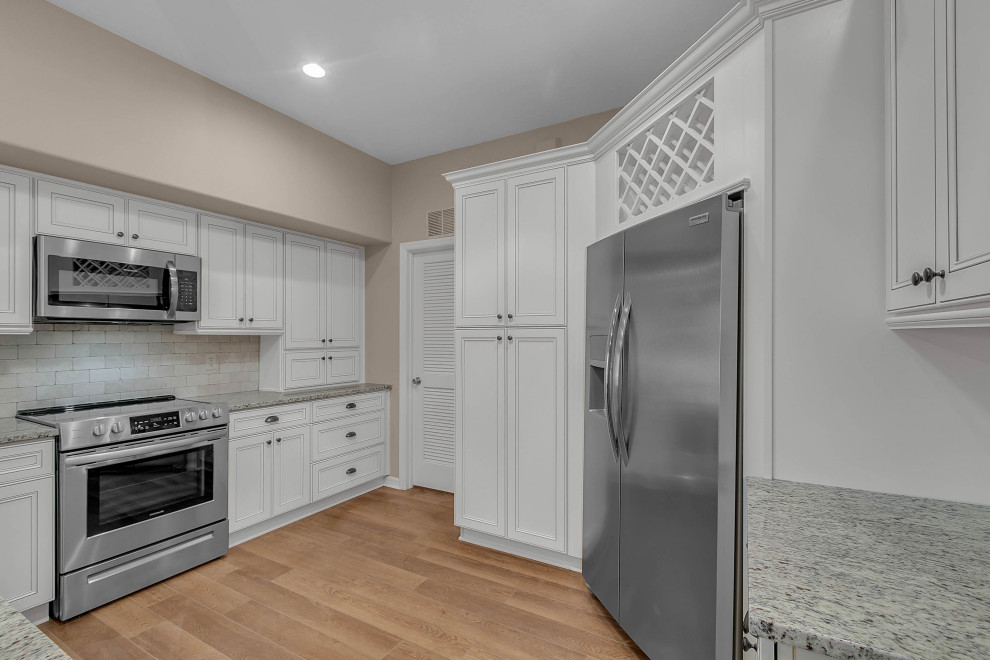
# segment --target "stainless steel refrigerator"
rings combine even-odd
[[[728,660],[741,657],[741,602],[739,524],[741,503],[738,384],[740,229],[742,217],[742,193],[717,196],[669,213],[599,241],[588,248],[587,277],[583,573],[588,586],[641,649],[654,660]]]

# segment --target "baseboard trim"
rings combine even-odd
[[[47,602],[21,611],[21,614],[33,624],[37,626],[49,620],[50,610],[50,603]]]
[[[385,478],[384,486],[390,488],[401,490],[407,490],[412,487],[405,485],[403,481],[400,477],[389,476]]]
[[[581,572],[581,559],[567,554],[533,546],[508,539],[494,536],[481,532],[461,528],[459,540],[476,545],[518,556],[577,572]]]
[[[380,488],[384,485],[385,478],[378,478],[366,483],[341,492],[329,497],[288,512],[230,534],[228,546],[232,547],[312,515],[348,500]]]

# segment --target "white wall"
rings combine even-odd
[[[773,477],[920,496],[990,504],[990,329],[891,331],[884,326],[884,151],[883,6],[875,0],[845,0],[775,22],[772,42],[774,49],[774,320]]]

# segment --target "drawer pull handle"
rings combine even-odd
[[[357,435],[357,433],[353,431],[349,431],[351,432],[346,433],[345,437],[349,438],[356,437]]]
[[[350,403],[349,403],[344,407],[347,409],[353,409],[357,407],[356,404],[357,403],[352,402]]]
[[[265,423],[275,423],[279,421],[279,417],[276,415],[272,415],[265,418]]]
[[[353,474],[358,470],[354,467],[350,467],[346,472],[346,474]]]

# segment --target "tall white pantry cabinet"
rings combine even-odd
[[[549,162],[490,173],[498,164],[447,175],[456,192],[455,271],[456,354],[455,359],[456,450],[455,522],[466,540],[565,565],[574,565],[567,556],[581,554],[578,533],[569,496],[568,427],[568,315],[569,309],[567,187],[572,162]],[[583,297],[583,271],[575,286]],[[583,303],[574,308],[583,318]],[[577,259],[583,265],[583,247]],[[583,164],[593,173],[591,162]]]

